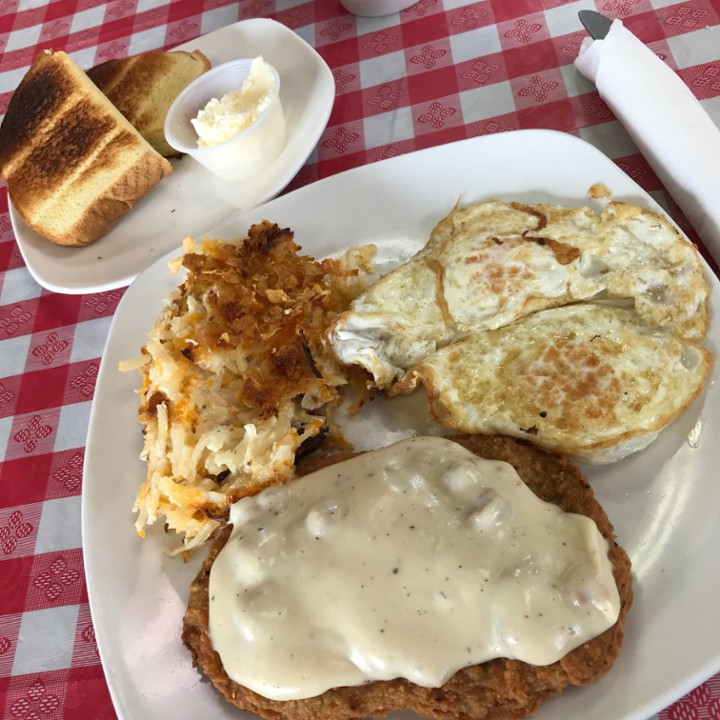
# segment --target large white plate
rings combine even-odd
[[[52,291],[71,294],[89,293],[127,286],[137,275],[165,253],[180,244],[184,237],[215,225],[240,209],[250,208],[275,196],[287,185],[310,155],[326,126],[334,103],[335,87],[331,71],[315,50],[293,31],[270,19],[250,19],[233,24],[181,45],[177,49],[202,50],[215,66],[232,59],[261,55],[278,70],[281,80],[281,98],[288,128],[287,143],[278,160],[248,183],[234,184],[221,182],[190,157],[172,161],[174,170],[99,240],[86,247],[65,247],[50,242],[29,228],[10,203],[10,214],[16,239],[28,269],[40,285]]]
[[[720,625],[717,621],[720,574],[716,548],[720,547],[720,485],[717,481],[717,439],[720,435],[719,371],[717,366],[704,394],[649,449],[615,465],[585,469],[634,564],[636,602],[627,620],[625,645],[617,664],[607,676],[588,688],[572,689],[544,706],[536,720],[582,717],[586,720],[643,720],[702,682],[720,668]],[[224,702],[193,667],[179,637],[188,588],[201,558],[185,563],[162,556],[167,539],[159,529],[142,541],[135,534],[130,509],[145,469],[138,458],[142,439],[136,418],[138,377],[117,372],[118,361],[135,356],[162,305],[162,297],[178,283],[161,260],[140,276],[124,296],[114,320],[102,363],[91,418],[83,487],[83,541],[90,602],[101,656],[118,716],[127,720],[159,718],[249,718]],[[350,171],[305,187],[225,222],[209,234],[229,239],[242,234],[250,223],[266,218],[294,229],[303,250],[321,257],[349,244],[376,242],[385,256],[407,256],[422,244],[434,223],[450,210],[460,196],[466,203],[492,197],[577,206],[588,203],[584,193],[595,182],[604,182],[619,199],[658,209],[648,196],[600,152],[579,139],[553,131],[531,130],[477,138],[418,152]],[[401,412],[401,399],[369,405],[374,415],[345,428],[361,448],[386,443],[409,432],[411,419],[424,414]],[[720,334],[720,284],[711,277],[713,314],[710,345],[714,352]]]

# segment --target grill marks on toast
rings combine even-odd
[[[49,132],[55,117],[65,113],[74,100],[73,86],[66,74],[58,67],[45,65],[41,57],[31,68],[21,82],[14,94],[0,130],[0,176],[7,178],[24,159],[32,152],[34,145],[33,139]]]
[[[137,88],[151,88],[155,76],[171,73],[173,64],[169,57],[159,54],[147,55],[145,65],[136,58],[131,58],[127,64],[121,65],[114,78],[111,72],[106,72],[109,82],[105,85],[91,74],[90,76],[108,97],[116,98],[114,103],[135,126],[140,128],[149,123],[155,114],[154,107],[148,101],[149,93],[145,92],[139,93]],[[123,98],[122,104],[118,102],[118,98]]]
[[[109,60],[89,70],[88,76],[153,147],[157,151],[166,157],[178,155],[177,151],[168,144],[164,135],[164,121],[170,106],[174,100],[187,85],[210,68],[211,63],[204,54],[197,50],[192,52],[179,51],[165,52],[149,52],[126,58]]]
[[[25,158],[25,163],[34,169],[34,173],[20,173],[13,181],[13,194],[20,196],[28,195],[30,201],[23,204],[26,212],[36,212],[43,203],[49,201],[62,185],[68,183],[99,155],[102,149],[115,134],[111,117],[95,118],[91,116],[92,104],[86,100],[81,100],[67,108],[62,122],[58,121],[49,131],[53,133],[53,141],[36,146]],[[32,191],[42,187],[47,191],[42,195]],[[69,177],[67,168],[74,168]]]

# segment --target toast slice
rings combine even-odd
[[[152,146],[158,152],[165,157],[177,156],[179,152],[168,144],[164,134],[164,122],[170,106],[183,89],[212,66],[210,61],[201,51],[190,52],[180,51],[143,53],[129,58],[113,59],[91,68],[87,73],[90,78]]]
[[[534,714],[544,702],[570,686],[582,686],[597,680],[610,670],[621,648],[626,617],[633,600],[631,568],[628,556],[616,542],[613,527],[583,474],[565,456],[546,452],[527,442],[505,436],[467,435],[449,438],[482,457],[508,462],[537,496],[569,512],[579,513],[591,518],[608,542],[609,556],[621,601],[618,621],[606,631],[575,649],[550,666],[536,666],[514,660],[500,658],[461,669],[439,688],[422,687],[404,679],[371,682],[363,685],[333,688],[318,696],[299,700],[270,700],[233,681],[224,670],[220,657],[212,645],[209,629],[209,578],[212,564],[228,538],[232,526],[221,530],[211,544],[207,558],[191,587],[181,638],[190,651],[194,663],[208,678],[227,701],[242,709],[271,720],[352,720],[369,717],[382,717],[395,710],[411,710],[422,716],[439,720],[519,720]],[[311,455],[297,467],[301,475],[336,461],[348,459],[348,455],[312,459]]]
[[[30,227],[53,242],[70,246],[87,245],[100,237],[172,170],[171,164],[152,148],[66,53],[46,50],[40,53],[13,95],[0,130],[0,176],[7,180],[9,195],[16,209]]]

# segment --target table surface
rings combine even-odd
[[[661,204],[692,239],[698,239],[609,108],[572,65],[585,35],[577,19],[578,9],[595,9],[622,20],[685,80],[716,122],[720,125],[720,45],[712,31],[720,24],[720,0],[482,0],[422,0],[404,12],[373,20],[347,14],[337,1],[125,0],[99,4],[92,0],[0,0],[0,117],[4,115],[12,93],[40,48],[65,49],[85,68],[107,59],[171,47],[240,20],[261,16],[278,20],[316,48],[333,72],[336,97],[330,121],[308,161],[286,189],[290,190],[343,170],[403,153],[474,136],[524,128],[549,128],[575,134],[601,149]],[[97,650],[84,577],[80,527],[80,502],[85,439],[98,369],[108,329],[124,288],[90,295],[59,295],[41,288],[28,273],[13,235],[5,185],[0,186],[0,556],[0,718],[115,718]],[[720,716],[720,678],[718,674],[659,714],[661,720],[718,720]]]

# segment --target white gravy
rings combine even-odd
[[[616,623],[620,599],[607,555],[608,545],[590,518],[564,512],[536,497],[507,463],[482,459],[444,438],[418,437],[368,453],[235,503],[231,509],[232,535],[214,563],[210,578],[209,624],[212,643],[230,677],[266,697],[279,700],[313,697],[331,688],[402,677],[422,686],[439,687],[460,668],[502,656],[537,665],[551,664]]]

